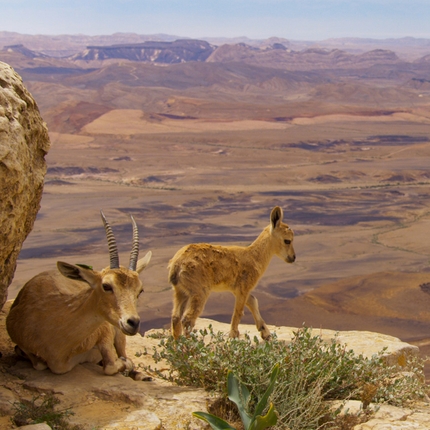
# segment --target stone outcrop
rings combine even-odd
[[[40,205],[46,168],[45,157],[50,145],[47,128],[41,117],[37,104],[25,87],[19,75],[6,63],[0,62],[0,215],[0,309],[7,298],[7,289],[13,278],[16,266],[16,261],[24,241],[32,229]]]
[[[430,427],[430,409],[429,405],[424,403],[411,408],[401,408],[389,405],[381,404],[383,405],[372,406],[373,413],[371,419],[364,423],[354,426],[353,430],[428,430]],[[347,411],[351,414],[358,414],[362,409],[362,402],[350,399],[343,407],[343,411]]]
[[[0,430],[10,429],[9,416],[13,414],[13,403],[23,398],[30,399],[36,394],[53,393],[60,399],[62,408],[70,408],[75,414],[70,421],[86,428],[99,428],[105,430],[169,430],[184,429],[201,430],[206,428],[203,422],[191,416],[193,411],[206,410],[210,395],[201,389],[177,386],[165,381],[154,375],[151,382],[135,381],[122,375],[110,376],[104,375],[101,366],[86,364],[78,366],[65,375],[54,375],[49,370],[37,371],[32,368],[29,362],[17,358],[13,352],[13,346],[5,331],[4,320],[11,303],[9,300],[0,314],[0,348],[3,352],[3,356],[0,360]],[[371,408],[377,410],[368,422],[356,426],[355,430],[427,429],[430,421],[430,408],[428,404],[420,404],[413,408],[404,409],[386,405]],[[357,352],[368,356],[378,352],[386,347],[387,360],[403,360],[418,353],[418,349],[393,337],[370,332],[355,332],[339,332],[337,338],[343,344]],[[127,338],[127,353],[137,366],[150,365],[152,369],[166,369],[166,362],[154,363],[152,356],[153,347],[159,345],[159,340],[154,336],[137,336]],[[206,319],[198,319],[196,328],[200,329],[212,325],[214,331],[229,332],[229,325]],[[276,331],[278,338],[290,341],[296,328],[269,326],[271,332]],[[254,326],[244,324],[240,326],[241,333],[247,332],[251,337],[260,336]],[[361,402],[349,401],[345,407],[351,413],[361,408]],[[337,333],[330,330],[318,330],[324,339],[332,339]],[[157,334],[160,330],[151,330],[147,334]]]

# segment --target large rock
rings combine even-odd
[[[23,84],[22,79],[8,64],[0,62],[0,210],[0,309],[7,298],[7,290],[13,278],[16,266],[16,261],[24,241],[32,229],[40,205],[46,168],[45,157],[50,145],[48,130],[41,117],[36,103]]]
[[[367,422],[354,426],[352,430],[428,430],[430,427],[430,408],[428,403],[417,404],[410,408],[401,408],[385,404],[371,405],[372,417]],[[362,410],[362,402],[354,400],[348,400],[343,406],[343,411],[353,415],[359,414]],[[343,405],[337,404],[338,407]]]

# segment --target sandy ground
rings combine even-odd
[[[403,121],[430,124],[430,115],[405,112],[394,113],[389,115],[376,115],[372,116],[340,114],[322,115],[310,117],[295,117],[290,121],[274,122],[258,120],[239,120],[223,121],[183,118],[185,119],[173,119],[149,118],[143,111],[134,109],[114,109],[99,117],[82,128],[82,132],[92,135],[104,134],[123,135],[165,133],[195,133],[223,131],[277,130],[285,130],[294,125],[310,125],[330,123],[355,122],[365,122],[386,123]]]

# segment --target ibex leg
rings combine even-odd
[[[233,314],[231,322],[231,327],[229,337],[234,338],[235,338],[239,337],[239,333],[238,326],[242,317],[244,313],[244,309],[247,298],[246,297],[239,294],[238,293],[235,297],[235,305]]]
[[[189,296],[182,291],[178,288],[174,288],[173,303],[173,307],[171,325],[171,330],[172,336],[177,340],[182,333],[183,329],[182,320],[189,301]]]
[[[200,295],[195,295],[189,299],[189,305],[182,320],[182,324],[184,328],[185,335],[187,335],[193,330],[196,321],[203,311],[208,297],[203,291]]]
[[[270,332],[266,324],[262,318],[260,312],[259,313],[258,300],[253,295],[249,295],[246,305],[251,312],[253,316],[257,329],[259,330],[262,338],[266,340],[270,339]]]

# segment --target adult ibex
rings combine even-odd
[[[209,296],[212,291],[231,291],[235,297],[235,305],[231,323],[230,337],[239,337],[238,327],[246,304],[251,312],[262,338],[267,340],[270,336],[270,332],[260,314],[257,299],[250,294],[267,268],[273,256],[276,255],[288,263],[293,263],[296,257],[293,245],[294,234],[287,224],[282,223],[283,214],[282,209],[277,206],[271,211],[270,224],[262,232],[252,244],[246,247],[236,246],[219,246],[202,243],[188,245],[180,249],[169,262],[169,280],[174,290],[174,296],[171,328],[173,337],[177,339],[184,330],[187,335],[193,328],[197,319],[202,312]]]
[[[140,319],[136,309],[137,300],[143,289],[139,275],[148,264],[152,253],[148,252],[144,258],[138,260],[139,244],[138,230],[135,220],[131,217],[133,228],[133,244],[128,268],[119,265],[118,251],[112,229],[101,211],[109,248],[110,266],[98,272],[87,266],[57,262],[58,271],[41,272],[25,284],[14,301],[6,321],[7,329],[12,341],[17,344],[16,351],[30,359],[35,369],[40,370],[48,368],[54,373],[61,374],[69,371],[80,363],[89,362],[96,363],[102,361],[105,374],[112,375],[126,370],[131,371],[134,365],[126,356],[126,335],[134,335],[139,331]],[[134,373],[135,379],[141,379],[141,374]]]

